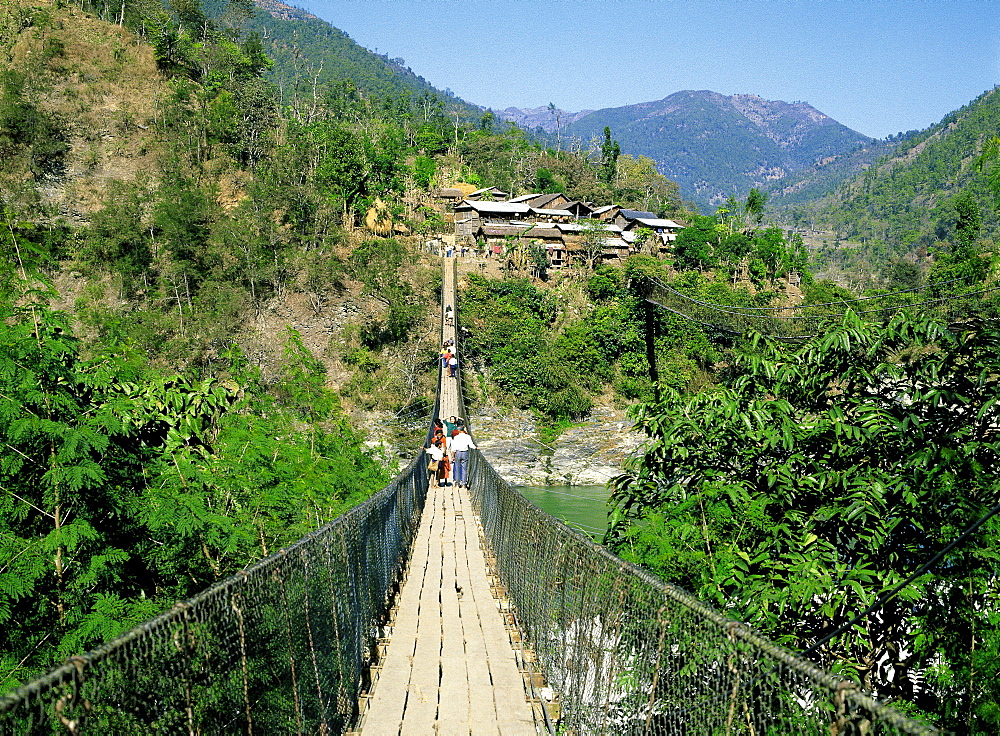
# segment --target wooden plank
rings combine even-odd
[[[484,571],[470,569],[470,556],[466,554],[457,576],[463,591],[460,607],[465,628],[465,641],[466,661],[471,707],[474,718],[474,734],[502,734],[499,727],[481,620],[484,615],[491,615],[491,597],[483,600],[481,591],[477,594],[473,581],[475,577],[484,575]],[[478,549],[478,534],[473,526],[471,535],[467,520],[463,525],[465,529],[465,548],[467,553],[470,545]]]
[[[428,500],[434,502],[434,522],[430,529],[430,550],[426,575],[421,589],[418,612],[418,625],[406,705],[403,716],[402,733],[432,733],[437,716],[440,668],[441,621],[439,595],[441,580],[441,533],[443,521],[440,508],[441,500],[441,490],[436,490]]]
[[[442,671],[438,719],[438,733],[456,736],[471,734],[471,708],[465,646],[464,623],[460,614],[457,575],[459,560],[465,558],[464,534],[460,535],[454,508],[455,492],[453,486],[446,494],[448,501],[447,511],[450,531],[445,537],[441,592],[442,630],[441,665]]]
[[[496,736],[535,734],[534,719],[500,611],[491,591],[468,491],[450,486],[429,492],[410,564],[410,574],[400,593],[397,617],[371,702],[363,723],[363,733],[375,736],[386,734],[490,734]],[[443,416],[459,415],[457,381],[441,376],[439,412]],[[444,304],[454,304],[455,294],[450,262],[445,260]],[[442,341],[454,337],[454,328],[446,325],[442,331]]]

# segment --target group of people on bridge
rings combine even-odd
[[[457,378],[457,371],[459,362],[456,355],[456,351],[452,340],[448,340],[443,344],[441,353],[442,369],[447,372],[448,377],[453,378]]]
[[[467,474],[468,452],[476,447],[466,429],[462,418],[453,416],[443,420],[436,420],[431,442],[424,450],[430,458],[428,465],[431,484],[438,487],[450,485],[453,481],[458,487],[467,487]]]

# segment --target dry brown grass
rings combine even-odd
[[[31,100],[55,118],[71,145],[64,176],[58,181],[46,181],[43,190],[48,200],[67,216],[84,219],[101,205],[109,181],[135,179],[138,173],[157,171],[160,153],[154,122],[160,103],[168,92],[167,82],[158,70],[151,48],[139,42],[131,31],[94,18],[73,7],[59,7],[51,0],[3,0],[5,8],[0,19],[0,45],[12,68],[29,74]]]

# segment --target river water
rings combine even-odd
[[[599,541],[607,528],[607,506],[608,490],[606,486],[574,486],[547,486],[543,487],[525,486],[516,486],[517,490],[533,503],[551,515],[563,521],[572,527],[589,535]]]

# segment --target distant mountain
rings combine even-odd
[[[281,88],[283,98],[288,99],[293,93],[311,95],[313,82],[321,84],[349,80],[365,93],[378,98],[410,99],[426,92],[439,98],[450,108],[459,108],[469,117],[481,115],[481,109],[462,100],[448,90],[440,90],[407,67],[404,59],[377,54],[357,44],[347,34],[314,15],[276,0],[254,0],[256,12],[246,23],[246,29],[257,32],[262,38],[267,55],[275,62],[270,76]]]
[[[688,91],[675,93],[661,100],[595,111],[568,123],[564,133],[587,140],[609,126],[625,153],[648,156],[657,162],[660,172],[680,184],[683,196],[709,211],[731,194],[742,198],[751,187],[771,188],[789,175],[871,143],[872,139],[848,128],[803,102],[769,101],[754,95],[724,95],[710,91]]]
[[[577,112],[570,112],[559,109],[551,110],[546,106],[532,108],[523,108],[509,107],[494,114],[500,121],[510,121],[525,129],[533,130],[539,127],[548,133],[554,133],[559,128],[564,127],[594,112],[593,110],[584,110]]]

